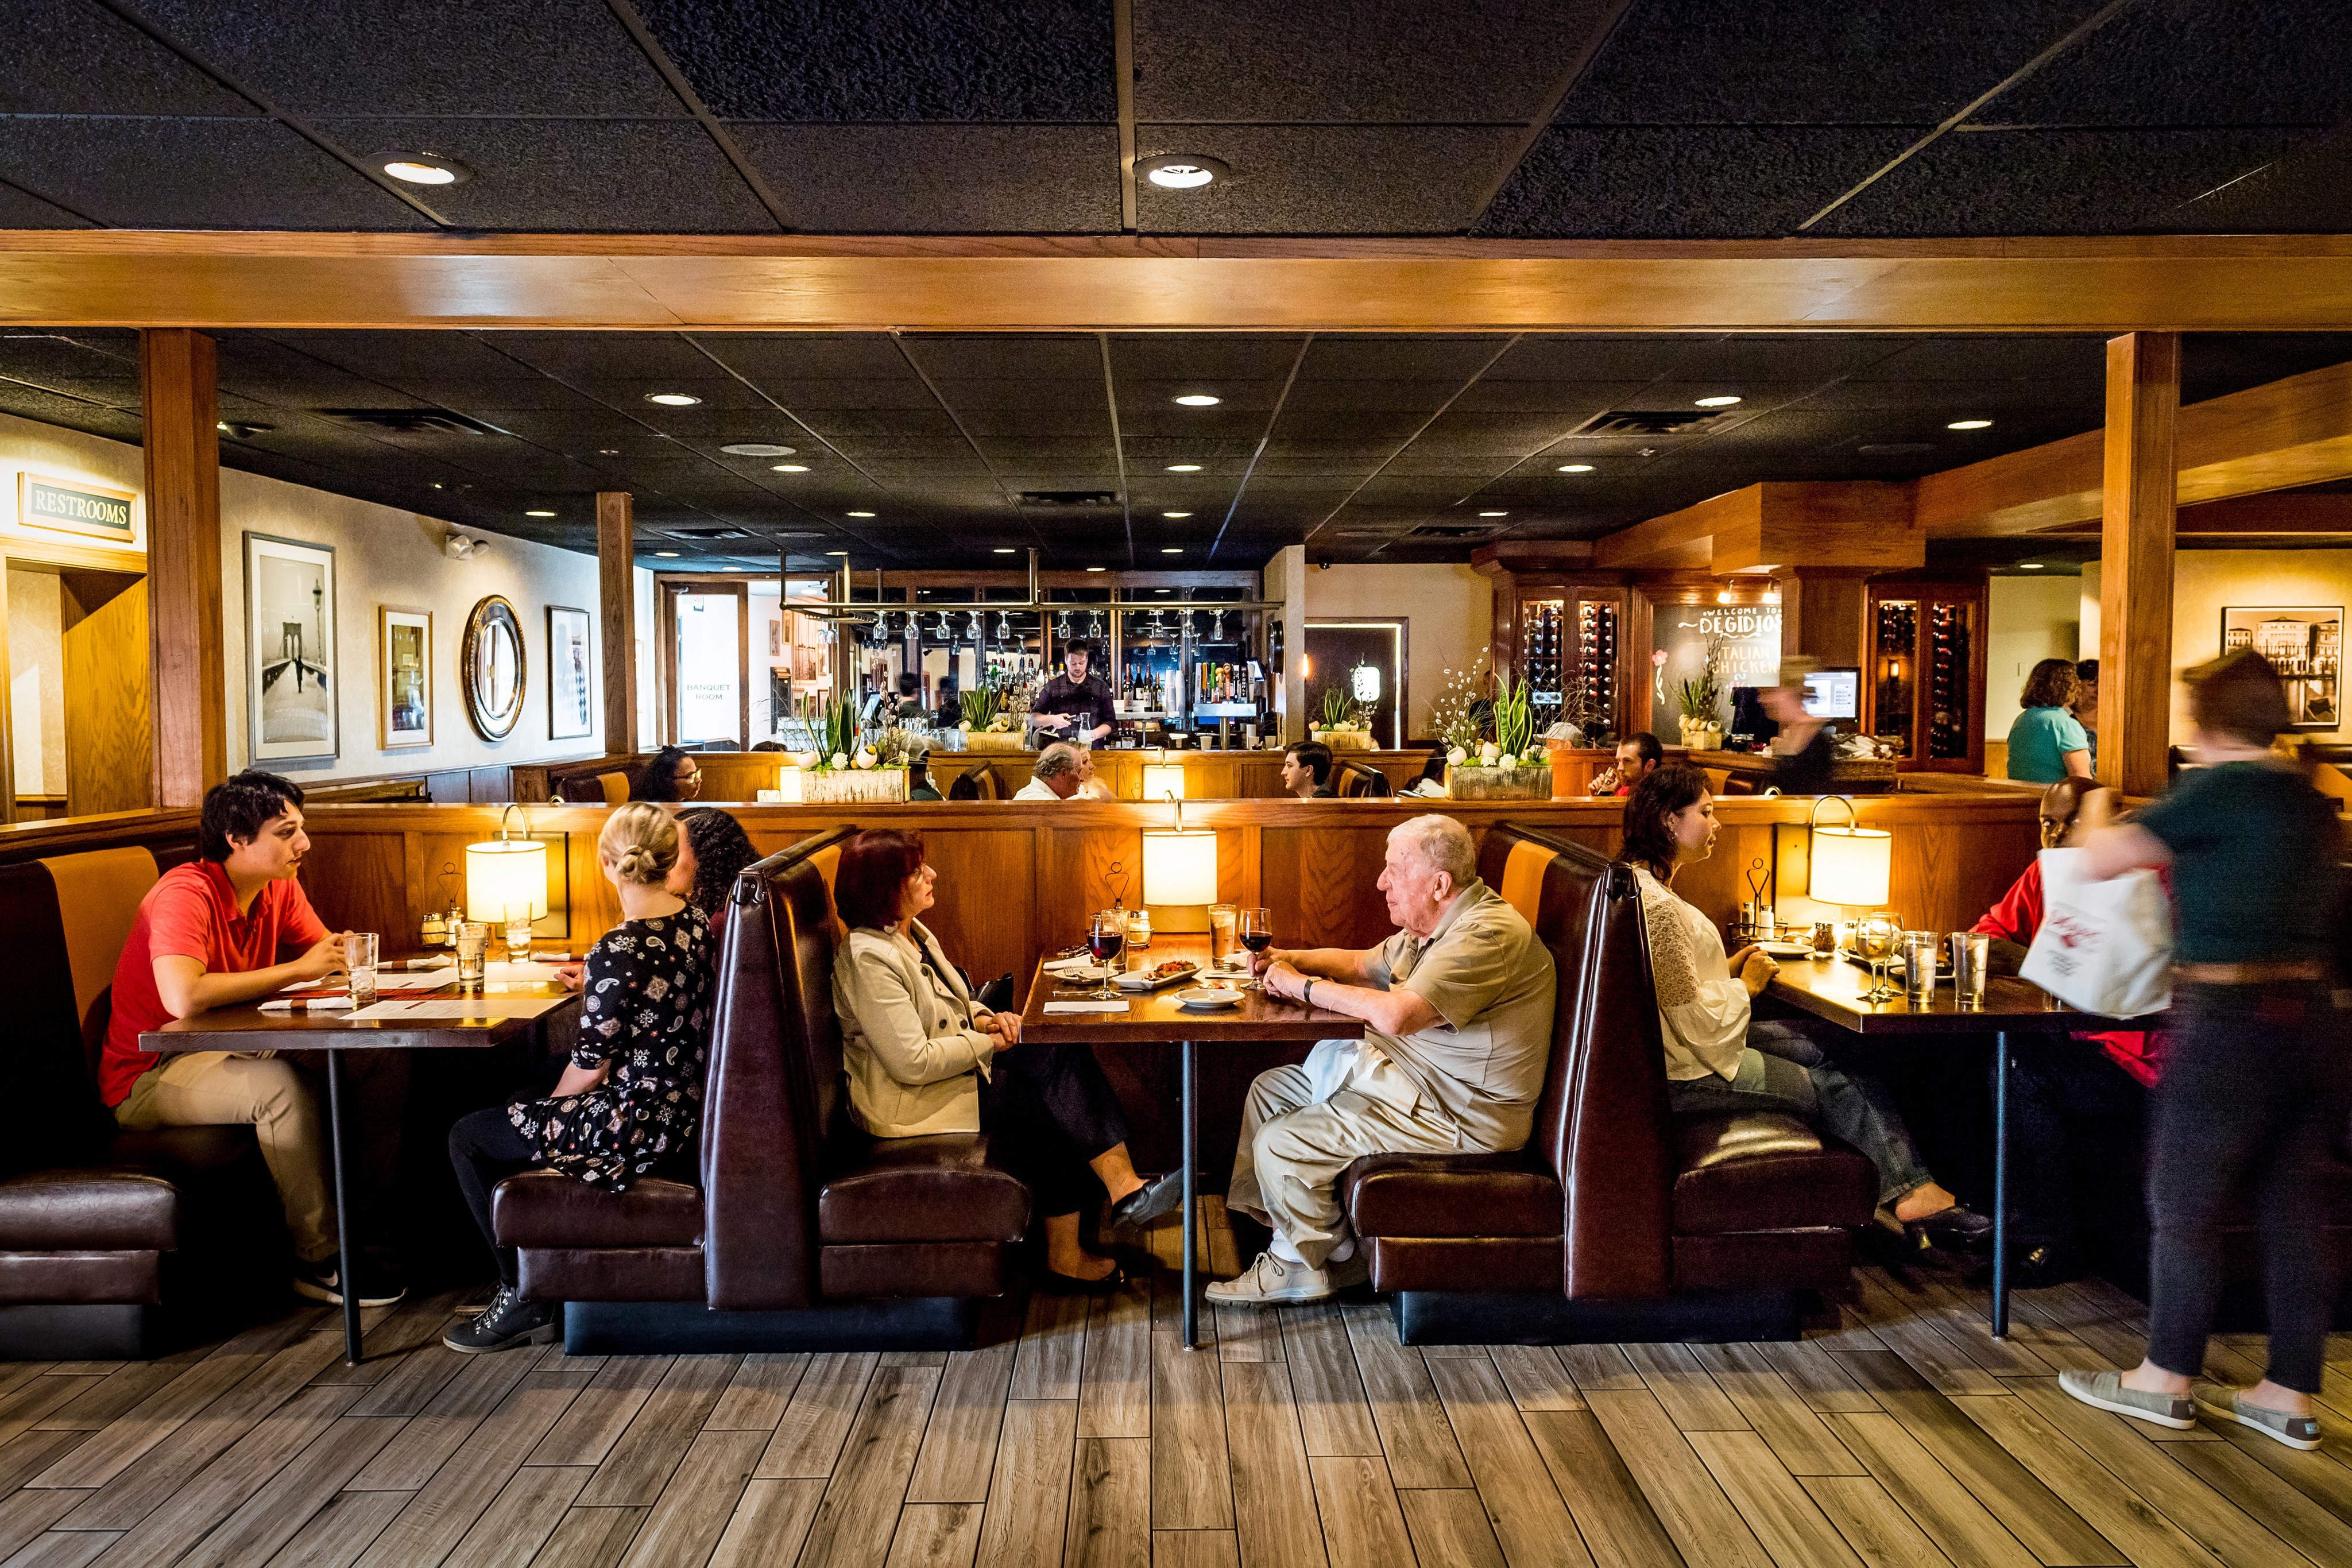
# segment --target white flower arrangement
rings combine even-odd
[[[1451,766],[1463,766],[1468,759],[1468,753],[1465,747],[1457,745],[1452,747],[1447,754],[1447,761]]]
[[[836,751],[831,757],[829,760],[829,767],[837,769],[844,768],[848,766],[849,759],[846,753]]]

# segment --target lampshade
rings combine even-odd
[[[1853,906],[1881,907],[1888,904],[1891,859],[1891,833],[1853,826],[1829,828],[1814,827],[1811,835],[1811,897],[1819,902]]]
[[[1208,904],[1217,901],[1218,865],[1216,834],[1212,831],[1185,831],[1180,830],[1148,830],[1143,832],[1143,902],[1147,904]]]
[[[1150,802],[1172,798],[1181,800],[1186,798],[1185,782],[1186,768],[1181,764],[1147,764],[1142,767],[1142,798]]]
[[[787,764],[780,767],[778,787],[781,799],[786,803],[801,803],[803,800],[804,775],[802,768],[797,764]]]
[[[466,896],[467,918],[476,921],[504,923],[509,912],[528,908],[532,921],[548,915],[548,865],[545,843],[529,840],[501,839],[466,846]]]

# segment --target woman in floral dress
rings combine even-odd
[[[499,1247],[491,1224],[490,1194],[499,1180],[518,1171],[546,1166],[604,1191],[620,1192],[649,1171],[683,1163],[698,1128],[715,978],[715,945],[708,920],[695,905],[663,886],[679,856],[680,830],[659,806],[639,801],[615,809],[598,841],[601,868],[618,894],[624,922],[594,943],[586,958],[579,1041],[551,1097],[487,1109],[458,1120],[449,1136],[453,1166],[478,1223],[497,1257],[500,1285],[485,1311],[444,1336],[449,1348],[472,1353],[554,1338],[557,1304],[521,1299],[516,1250]]]

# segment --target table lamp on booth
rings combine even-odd
[[[1186,797],[1185,779],[1186,768],[1180,763],[1147,763],[1142,766],[1141,798],[1150,802],[1168,798],[1181,801]]]
[[[544,842],[509,837],[503,813],[498,839],[466,846],[466,903],[467,919],[503,925],[510,912],[528,908],[534,922],[549,914],[547,853]],[[509,806],[508,814],[520,808]]]
[[[1212,831],[1185,831],[1181,821],[1181,800],[1178,801],[1174,829],[1147,830],[1143,832],[1143,902],[1148,905],[1193,904],[1205,905],[1217,902],[1218,868],[1216,834]]]
[[[1808,819],[1811,876],[1808,895],[1817,902],[1862,908],[1882,908],[1889,902],[1891,862],[1891,832],[1861,827],[1856,821],[1852,801],[1842,796],[1825,796],[1817,800]],[[1844,827],[1822,827],[1814,821],[1822,806],[1833,800],[1844,806],[1849,820]]]

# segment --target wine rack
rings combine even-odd
[[[1587,712],[1604,716],[1601,721],[1613,737],[1619,701],[1617,676],[1619,650],[1620,606],[1609,601],[1584,600],[1577,604],[1577,643],[1580,673],[1588,698]]]
[[[1914,754],[1913,735],[1916,704],[1915,685],[1918,603],[1909,601],[1882,601],[1877,608],[1874,673],[1875,737],[1895,744],[1903,757]]]
[[[1868,612],[1872,733],[1905,769],[1975,772],[1983,768],[1983,589],[1977,585],[1890,584],[1873,592]]]
[[[1531,713],[1538,734],[1558,719],[1561,703],[1567,603],[1560,599],[1522,600],[1517,679],[1528,687]]]
[[[1969,754],[1971,631],[1970,605],[1942,601],[1930,606],[1927,633],[1927,757],[1934,758],[1966,758]]]

